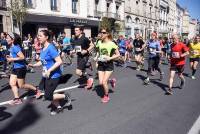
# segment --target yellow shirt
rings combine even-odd
[[[103,55],[112,56],[113,50],[116,50],[118,47],[115,43],[111,41],[104,43],[100,41],[99,41],[96,46],[99,50],[100,55]]]
[[[200,43],[194,44],[195,43],[190,43],[189,47],[190,49],[190,58],[200,58]]]

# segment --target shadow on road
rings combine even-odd
[[[73,75],[71,74],[66,74],[64,75],[63,75],[60,77],[59,84],[64,84],[68,82],[69,80]]]
[[[28,103],[23,106],[23,107],[13,118],[5,127],[0,129],[0,133],[3,134],[12,134],[19,133],[24,130],[22,129],[27,129],[27,127],[29,127],[38,121],[41,116],[40,115],[37,111],[34,105]]]
[[[159,79],[152,79],[151,78],[150,83],[154,83],[153,84],[158,86],[159,87],[166,93],[167,90],[165,89],[169,86],[165,84],[164,84],[159,81],[157,80]],[[143,81],[144,81],[146,77],[142,75],[137,74],[136,77],[137,77]]]
[[[12,114],[5,111],[6,109],[6,107],[0,107],[0,121],[3,121],[11,117],[12,115]]]
[[[104,95],[105,94],[102,86],[98,85],[97,85],[93,88],[93,92],[94,90],[98,96],[102,98]],[[114,93],[114,91],[110,89],[109,88],[109,93]]]
[[[1,88],[0,93],[6,90],[11,89],[10,85],[8,84],[10,83],[7,83],[1,86]]]

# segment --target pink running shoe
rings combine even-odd
[[[114,78],[110,80],[111,87],[114,88],[115,88],[116,84],[116,79]]]
[[[105,96],[101,99],[102,103],[108,103],[110,99],[108,95],[103,95]]]
[[[89,90],[90,89],[91,89],[93,85],[93,80],[94,82],[93,78],[89,78],[87,81],[87,86],[85,88]]]
[[[11,105],[17,105],[22,104],[22,100],[19,98],[15,98],[10,102],[8,103]]]

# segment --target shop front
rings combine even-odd
[[[47,29],[49,30],[57,37],[64,31],[70,36],[74,34],[74,30],[75,26],[82,26],[84,27],[84,31],[87,37],[93,37],[97,36],[98,32],[98,21],[94,20],[85,19],[79,18],[75,18],[61,17],[53,16],[41,15],[29,14],[25,19],[25,23],[23,26],[23,35],[31,34],[33,37],[37,35],[38,31],[39,31],[43,29]]]

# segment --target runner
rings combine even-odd
[[[133,42],[134,47],[135,51],[135,56],[137,67],[136,71],[137,70],[138,71],[142,68],[143,64],[143,56],[144,50],[146,46],[144,42],[140,37],[139,33],[138,32],[135,36],[135,38]]]
[[[101,39],[96,46],[97,50],[98,48],[97,55],[94,59],[98,61],[98,69],[97,67],[98,72],[99,84],[100,85],[103,87],[104,91],[104,95],[102,99],[101,98],[102,103],[107,103],[110,99],[108,93],[109,95],[109,91],[108,82],[110,77],[113,72],[114,68],[113,60],[119,57],[120,55],[120,54],[118,50],[118,46],[112,41],[112,36],[108,31],[107,29],[101,29],[101,35],[102,33]]]
[[[10,77],[10,85],[14,95],[14,97],[13,101],[11,101],[10,105],[21,104],[22,102],[22,101],[19,96],[18,90],[18,86],[20,88],[32,90],[35,92],[36,96],[36,98],[39,98],[41,93],[35,86],[28,84],[25,83],[26,69],[25,58],[20,45],[21,45],[21,39],[19,35],[15,33],[8,33],[6,39],[8,43],[9,46],[10,44],[10,56],[7,55],[7,61],[13,63],[12,70]]]
[[[9,54],[8,50],[9,48],[7,47],[9,47],[7,42],[6,39],[6,35],[8,35],[4,32],[1,33],[0,44],[1,50],[0,50],[2,62],[3,62],[3,71],[6,75],[7,65],[6,55]]]
[[[190,49],[190,65],[192,72],[191,78],[194,79],[196,79],[194,75],[195,75],[197,68],[198,62],[199,64],[200,52],[200,35],[197,35],[194,40],[194,43],[190,43],[189,47]]]
[[[126,60],[126,55],[125,57],[126,51],[126,43],[124,37],[121,35],[120,35],[117,41],[117,43],[119,47],[119,51],[121,56],[123,60],[123,65],[124,63],[123,67],[126,68],[127,67]]]
[[[126,50],[127,50],[125,55],[128,62],[129,64],[131,62],[131,58],[133,58],[133,40],[130,36],[130,38],[126,40]]]
[[[38,37],[39,41],[42,45],[43,48],[42,49],[40,55],[40,61],[34,64],[29,64],[29,66],[34,67],[43,66],[43,70],[42,74],[43,76],[40,82],[40,89],[44,89],[45,94],[44,95],[45,99],[51,101],[52,106],[51,113],[49,114],[54,115],[62,111],[62,107],[60,105],[60,100],[63,100],[67,102],[67,106],[71,105],[71,100],[68,93],[63,94],[59,94],[59,93],[54,94],[54,92],[57,87],[59,83],[59,80],[62,74],[60,67],[62,63],[62,61],[60,56],[55,46],[51,43],[50,42],[50,35],[49,31],[45,30],[41,30],[39,33]]]
[[[85,75],[86,66],[87,68],[87,63],[89,58],[89,54],[92,50],[94,48],[94,44],[86,37],[83,34],[83,28],[78,26],[76,27],[75,28],[75,37],[73,41],[73,42],[75,46],[75,50],[77,54],[77,65],[76,74],[80,77],[79,82],[81,84],[85,84],[86,81],[87,85],[87,86],[84,87],[87,89],[91,89],[93,85],[93,78],[88,78],[86,73]]]
[[[156,34],[155,32],[151,34],[151,39],[147,42],[148,52],[149,50],[148,66],[147,77],[144,81],[145,84],[149,84],[149,76],[151,75],[151,71],[154,69],[158,71],[160,74],[160,82],[163,78],[163,74],[159,66],[160,62],[160,59],[161,49],[159,41],[157,39],[157,32]]]
[[[170,65],[171,63],[170,71],[169,84],[169,88],[167,92],[170,95],[172,95],[172,88],[174,77],[177,70],[178,74],[178,75],[181,80],[180,87],[180,89],[182,89],[185,83],[185,79],[182,73],[183,73],[184,69],[185,61],[185,57],[189,54],[188,47],[186,45],[179,41],[179,36],[176,34],[175,34],[172,36],[173,42],[171,45],[171,50]]]
[[[71,53],[72,49],[71,40],[65,32],[64,33],[64,38],[61,45],[62,45],[62,52],[61,56],[64,61],[64,57],[66,60],[66,57],[69,61],[68,65],[71,65],[72,63]]]

